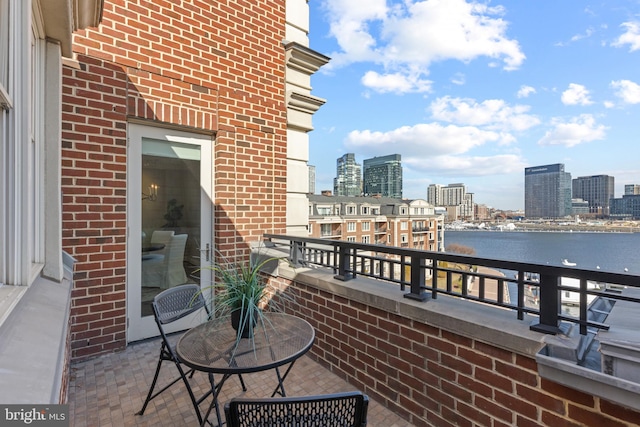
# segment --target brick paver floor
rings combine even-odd
[[[160,347],[160,339],[153,339],[129,345],[125,351],[105,355],[71,365],[69,392],[69,408],[72,427],[100,427],[163,426],[172,427],[198,425],[194,409],[182,384],[175,384],[151,402],[142,416],[134,414],[141,408],[153,376]],[[285,382],[287,396],[301,396],[355,390],[354,386],[347,383],[305,355],[297,361]],[[230,378],[224,385],[220,399],[221,409],[226,401],[235,396],[258,397],[269,397],[278,382],[273,371],[243,375],[248,391],[243,394],[237,377]],[[408,427],[412,425],[370,398],[368,417],[368,427]],[[197,372],[190,381],[197,397],[208,390],[209,383],[205,374]],[[159,384],[166,384],[168,379],[178,372],[171,362],[165,362],[162,369]],[[202,405],[204,413],[210,400]],[[208,418],[216,424],[214,415]]]

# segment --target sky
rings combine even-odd
[[[429,184],[463,183],[474,196],[475,202],[499,209],[524,209],[524,168],[561,162],[573,178],[603,174],[615,177],[615,197],[622,197],[624,184],[640,184],[640,0],[515,0],[493,1],[433,0],[310,0],[310,48],[332,59],[311,77],[312,94],[327,101],[313,117],[314,130],[309,133],[309,164],[316,166],[316,192],[333,189],[337,158],[347,153],[355,153],[356,161],[389,154],[401,154],[403,169],[403,198],[426,198]]]

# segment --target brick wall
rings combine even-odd
[[[599,398],[541,378],[538,374],[535,359],[470,338],[317,288],[296,282],[293,287],[298,305],[296,314],[307,319],[316,328],[316,339],[310,355],[332,371],[409,421],[416,426],[569,426],[640,426],[640,413]]]
[[[169,124],[214,135],[215,247],[227,256],[245,253],[248,241],[259,239],[263,232],[284,233],[286,217],[286,111],[284,87],[285,62],[282,41],[285,37],[285,1],[185,1],[105,0],[102,24],[97,28],[80,31],[74,35],[74,50],[78,56],[79,67],[65,67],[63,79],[63,150],[62,154],[63,228],[63,248],[76,258],[71,319],[72,357],[77,359],[121,348],[126,345],[126,273],[127,121],[134,119],[160,124]]]

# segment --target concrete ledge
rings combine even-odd
[[[69,272],[65,272],[65,278],[61,284],[39,277],[28,287],[24,287],[26,291],[9,316],[0,327],[0,375],[2,386],[0,390],[0,401],[4,404],[38,404],[59,403],[63,381],[65,365],[65,348],[69,319],[71,282]]]
[[[292,269],[281,264],[279,270],[282,277],[322,290],[411,319],[519,354],[534,358],[541,348],[544,335],[530,330],[529,325],[538,319],[526,315],[523,321],[518,321],[516,312],[444,295],[439,295],[437,299],[420,302],[405,298],[398,286],[366,278],[357,278],[346,282],[333,278],[332,274],[325,269],[300,268]]]
[[[538,371],[540,376],[549,380],[586,393],[595,395],[602,398],[636,410],[640,410],[640,384],[629,381],[586,368],[577,365],[565,360],[548,356],[545,353],[545,348],[535,357],[538,364]]]

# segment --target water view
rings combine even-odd
[[[486,258],[562,266],[564,259],[576,264],[576,268],[587,269],[599,269],[603,271],[640,275],[640,233],[537,232],[461,231],[446,230],[445,235],[445,246],[455,243],[473,248],[476,252],[476,256]]]

